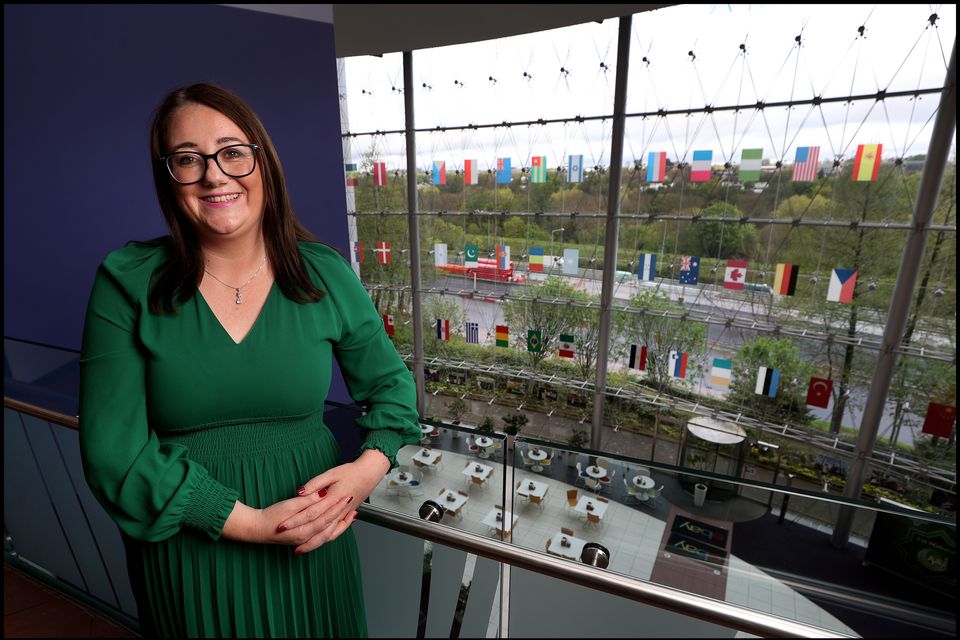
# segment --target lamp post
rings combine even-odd
[[[553,239],[553,234],[560,232],[561,236],[560,237],[561,250],[562,250],[563,236],[564,227],[558,228],[560,229],[551,230],[551,252],[553,259],[553,264],[550,266],[556,266],[557,261],[556,257],[553,253],[553,246],[554,248]]]

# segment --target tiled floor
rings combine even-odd
[[[135,638],[139,636],[111,621],[27,575],[4,564],[4,638]]]
[[[657,558],[666,523],[641,509],[625,505],[611,499],[601,527],[587,524],[568,509],[566,491],[575,488],[582,495],[586,490],[525,470],[518,470],[516,480],[512,476],[512,467],[507,466],[507,481],[512,488],[517,480],[546,480],[550,484],[542,509],[518,497],[514,509],[519,517],[513,535],[513,543],[543,553],[548,538],[559,535],[561,527],[572,528],[576,537],[602,544],[609,550],[611,559],[608,570],[649,581]],[[371,503],[415,516],[424,500],[436,499],[441,489],[462,490],[471,496],[461,510],[462,519],[445,516],[441,523],[480,535],[491,535],[490,529],[481,522],[495,504],[509,504],[512,498],[503,494],[503,462],[493,462],[444,450],[441,468],[421,472],[420,484],[412,493],[389,491],[384,480],[370,496]],[[779,581],[734,556],[729,556],[725,601],[801,622],[855,635],[854,631],[830,614]],[[483,462],[495,468],[488,487],[474,486],[463,472],[467,460]],[[397,461],[418,473],[411,460],[420,447],[407,446],[398,454]]]

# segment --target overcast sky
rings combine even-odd
[[[634,15],[627,113],[813,98],[930,88],[942,85],[955,37],[956,5],[685,5]],[[413,53],[417,127],[455,126],[612,114],[616,62],[617,19],[509,38],[419,51]],[[762,147],[766,159],[793,162],[796,146],[820,145],[820,159],[852,158],[859,143],[883,143],[885,158],[926,153],[938,96],[930,93],[919,100],[905,98],[773,109],[628,119],[623,161],[644,160],[649,151],[666,151],[669,159],[690,161],[694,149],[713,149],[713,163],[739,162],[742,149]],[[608,165],[612,123],[591,122],[418,134],[418,167],[428,168],[433,160],[446,160],[448,171],[462,168],[464,158],[477,158],[482,170],[495,167],[496,157],[511,157],[514,168],[529,166],[531,155],[546,155],[551,169],[566,162],[567,154],[583,154],[585,166]],[[350,132],[403,129],[402,56],[397,54],[348,58],[345,67]],[[377,136],[379,151],[389,170],[405,168],[403,136]],[[352,139],[347,153],[356,163],[369,147],[373,137]],[[936,28],[931,28],[927,17],[937,12]]]

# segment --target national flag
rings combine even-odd
[[[391,255],[390,242],[385,241],[377,242],[377,248],[374,250],[377,255],[377,261],[381,264],[391,264]]]
[[[465,251],[465,267],[474,269],[478,268],[478,262],[479,254],[478,245],[474,244],[466,244]]]
[[[568,334],[561,334],[559,339],[560,343],[558,353],[560,357],[569,358],[574,358],[576,353],[575,344],[575,336]]]
[[[956,421],[956,406],[929,402],[928,409],[921,432],[938,437],[950,438]]]
[[[797,265],[781,263],[776,266],[776,272],[773,290],[774,293],[780,295],[794,295],[798,278],[799,270]]]
[[[498,158],[497,163],[497,184],[509,184],[511,181],[511,158]]]
[[[656,276],[656,254],[646,254],[640,254],[637,274],[640,281],[654,281]]]
[[[442,340],[449,341],[450,337],[450,331],[449,320],[437,318],[435,324],[436,334],[437,340]]]
[[[712,176],[712,150],[695,150],[693,153],[690,178],[691,182],[702,182],[709,181]]]
[[[636,369],[642,371],[646,369],[646,365],[648,349],[646,345],[639,346],[634,343],[631,347],[629,362],[628,364],[629,368]]]
[[[763,148],[756,148],[754,149],[743,149],[741,159],[741,163],[739,173],[739,179],[741,183],[750,182],[756,182],[760,180],[761,171]]]
[[[564,249],[563,260],[562,273],[566,275],[578,275],[579,271],[579,249]]]
[[[363,250],[361,241],[357,241],[353,243],[353,253],[354,263],[361,264],[363,263]]]
[[[537,330],[529,329],[528,332],[527,347],[529,352],[539,353],[542,352],[542,330],[538,329]]]
[[[824,409],[828,407],[832,393],[832,379],[827,378],[811,377],[808,387],[806,399],[806,404]]]
[[[646,181],[653,183],[663,182],[666,177],[666,152],[650,152],[648,156],[648,163],[646,175]]]
[[[510,247],[501,241],[496,246],[496,260],[497,268],[500,269],[505,270],[510,268]]]
[[[725,272],[724,280],[723,284],[724,288],[735,290],[744,290],[746,278],[747,273],[748,261],[742,260],[728,260]]]
[[[819,146],[814,146],[810,147],[798,147],[796,151],[795,159],[792,172],[792,181],[798,182],[803,181],[812,181],[816,179],[819,171]]]
[[[695,256],[682,256],[679,277],[679,282],[682,284],[696,285],[698,283],[699,265],[699,257]]]
[[[465,160],[464,171],[464,184],[474,185],[478,184],[479,169],[477,160],[473,159]]]
[[[731,383],[732,371],[732,360],[728,359],[714,358],[710,378],[711,383],[718,386],[729,387]]]
[[[387,176],[385,162],[374,162],[374,182],[375,186],[387,186]]]
[[[439,267],[448,265],[448,260],[447,245],[444,243],[436,243],[434,249],[434,254],[435,266]]]
[[[496,325],[496,346],[501,347],[509,347],[509,330],[508,326],[504,325]]]
[[[393,337],[395,330],[394,319],[392,315],[388,315],[384,314],[382,316],[384,324],[385,330],[388,336]]]
[[[360,184],[358,178],[354,177],[348,177],[346,180],[346,186],[351,187],[356,187]]]
[[[434,161],[432,171],[432,185],[446,185],[446,172],[445,161]]]
[[[852,302],[858,272],[851,269],[834,268],[832,273],[827,296],[827,301],[850,303]]]
[[[477,322],[466,322],[466,342],[473,344],[479,344],[479,327]]]
[[[531,163],[531,183],[545,183],[547,180],[547,156],[533,156]]]
[[[568,156],[568,163],[567,182],[574,183],[578,183],[583,182],[583,154],[579,155],[572,155]]]
[[[688,354],[684,352],[672,351],[671,350],[669,358],[669,373],[671,377],[679,379],[685,379],[686,377],[688,360]]]
[[[758,375],[755,390],[756,394],[772,397],[776,396],[780,375],[780,370],[761,366],[758,370]]]
[[[529,251],[529,272],[543,272],[544,268],[544,248],[540,247],[531,247]]]
[[[344,167],[345,172],[355,172],[359,169],[357,169],[357,164],[353,163],[346,163],[345,162]]]
[[[851,177],[853,181],[876,181],[878,174],[881,160],[882,150],[882,144],[866,144],[864,145],[859,145],[855,159],[853,171]]]

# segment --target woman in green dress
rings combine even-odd
[[[156,112],[150,139],[155,186],[171,236],[130,244],[109,254],[98,269],[87,311],[81,358],[80,440],[85,473],[92,490],[122,531],[144,635],[204,637],[366,636],[366,625],[356,544],[350,530],[357,508],[395,463],[399,447],[420,441],[413,379],[385,333],[381,318],[356,275],[340,254],[313,238],[293,214],[277,153],[258,117],[241,99],[215,85],[199,84],[170,92]],[[365,436],[358,458],[343,464],[337,443],[322,421],[335,356],[351,396],[366,409],[358,423]]]

